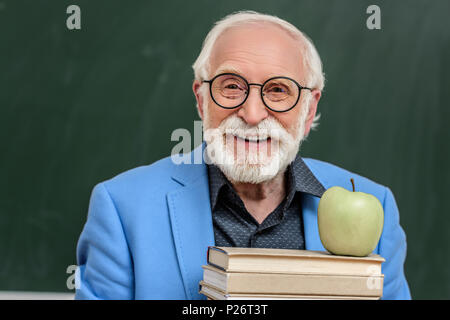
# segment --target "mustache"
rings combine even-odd
[[[248,124],[242,119],[236,115],[232,115],[223,121],[222,122],[217,129],[223,134],[229,135],[233,135],[239,137],[243,139],[256,140],[254,139],[263,140],[270,138],[273,139],[281,139],[286,138],[286,135],[292,136],[275,118],[271,117],[265,119],[260,122],[255,126],[252,126]]]

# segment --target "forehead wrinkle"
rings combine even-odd
[[[256,79],[242,69],[238,67],[234,63],[226,62],[218,67],[211,77],[213,77],[219,74],[226,73],[234,73],[239,75],[245,78],[249,82],[260,81],[261,83],[272,77],[285,76],[289,77],[299,82],[300,80],[297,76],[288,70],[281,66],[274,64],[275,67],[281,71],[270,71],[264,72],[264,74],[260,79]],[[244,64],[248,64],[248,61],[243,61],[235,60],[239,63]],[[253,63],[256,65],[258,63]]]
[[[214,76],[223,73],[235,73],[239,75],[244,76],[244,72],[240,69],[232,65],[224,64],[226,65],[219,66],[219,68],[215,71]]]
[[[271,61],[275,65],[284,69],[286,69],[282,66],[274,62],[280,60],[280,56],[286,56],[286,54],[282,54],[276,53],[272,54],[268,51],[264,52],[247,50],[241,48],[233,50],[223,51],[218,54],[215,51],[211,60],[214,61],[218,59],[217,54],[220,57],[226,56],[224,57],[232,57],[224,60],[234,60],[243,62],[247,63],[249,61],[256,64],[262,63],[264,60],[264,64],[267,64],[267,61]],[[299,59],[299,65],[301,62]]]

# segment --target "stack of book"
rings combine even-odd
[[[199,284],[199,292],[211,300],[294,299],[378,299],[382,296],[383,284],[383,275],[381,271],[381,264],[385,261],[381,256],[373,254],[366,257],[356,257],[333,255],[327,252],[302,250],[223,247],[208,247],[207,264],[202,266],[204,270],[203,279]]]

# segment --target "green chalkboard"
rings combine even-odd
[[[322,115],[319,126],[302,146],[301,154],[333,163],[390,187],[396,197],[408,243],[408,254],[405,268],[413,298],[450,298],[450,263],[449,172],[450,30],[450,1],[312,1],[287,0],[267,1],[132,1],[0,0],[0,290],[60,291],[70,292],[66,285],[67,267],[76,264],[75,247],[86,218],[90,193],[95,184],[130,168],[151,163],[169,154],[176,143],[171,141],[171,133],[179,127],[194,131],[194,122],[198,117],[191,88],[193,74],[191,66],[199,52],[203,39],[215,21],[234,11],[248,9],[279,16],[296,25],[314,40],[323,61],[327,81],[318,110]],[[366,7],[375,3],[381,8],[381,29],[368,30]],[[75,3],[81,10],[81,29],[68,29],[66,8]]]

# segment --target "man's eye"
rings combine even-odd
[[[268,90],[275,93],[284,93],[287,91],[284,88],[280,87],[273,87]]]
[[[225,89],[230,89],[234,90],[236,89],[240,89],[238,85],[234,84],[229,84],[225,86]]]

